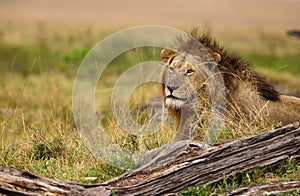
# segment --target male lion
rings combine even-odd
[[[206,119],[204,111],[212,111],[211,99],[218,95],[211,94],[212,89],[208,88],[208,82],[215,75],[219,75],[223,81],[224,89],[214,86],[217,91],[224,91],[227,108],[225,113],[221,113],[228,119],[239,122],[238,118],[242,117],[251,122],[256,121],[261,114],[264,120],[269,124],[280,124],[285,125],[293,122],[300,121],[300,98],[279,94],[271,85],[267,83],[252,70],[249,63],[241,60],[238,56],[229,54],[226,50],[218,45],[216,41],[212,40],[208,34],[199,35],[196,31],[192,31],[191,36],[188,40],[178,40],[178,50],[163,49],[161,53],[161,57],[166,66],[162,74],[162,91],[164,102],[177,121],[177,128],[175,140],[185,140],[190,139],[195,136],[195,127],[202,123]],[[210,75],[204,70],[210,70],[212,74]]]

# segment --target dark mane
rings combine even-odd
[[[179,48],[179,50],[183,50],[193,53],[191,54],[196,54],[203,51],[203,46],[209,52],[215,52],[221,55],[221,60],[218,65],[219,69],[223,74],[224,81],[227,88],[232,88],[233,91],[234,89],[232,82],[233,77],[237,77],[244,81],[248,81],[252,83],[256,86],[258,93],[263,97],[268,100],[274,101],[279,100],[279,93],[269,84],[261,77],[256,74],[252,69],[250,63],[244,61],[238,56],[230,53],[224,48],[219,46],[218,42],[211,37],[208,33],[204,33],[200,34],[198,33],[197,29],[193,29],[190,34],[194,39],[201,43],[200,45],[196,43],[191,39],[182,43]]]

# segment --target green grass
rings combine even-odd
[[[61,30],[41,24],[28,30],[22,27],[10,26],[0,29],[2,33],[0,39],[0,151],[0,165],[14,166],[56,179],[86,183],[100,183],[126,171],[108,165],[92,156],[83,143],[76,129],[72,113],[72,95],[73,81],[78,67],[90,48],[102,38],[114,30],[100,30],[93,28],[89,28]],[[143,48],[123,54],[113,61],[103,75],[108,76],[103,78],[96,88],[96,106],[103,118],[102,120],[112,140],[121,146],[128,149],[144,151],[163,145],[171,138],[173,133],[166,127],[160,132],[148,137],[142,138],[131,135],[117,127],[116,122],[111,118],[110,103],[110,94],[114,83],[123,72],[132,65],[142,62],[158,59],[160,49],[150,48]],[[263,40],[258,46],[246,37],[243,45],[232,43],[228,44],[231,49],[240,51],[243,58],[252,62],[256,70],[266,76],[272,83],[281,84],[292,90],[300,90],[299,74],[300,50],[300,45],[292,42],[281,36],[273,35],[269,38],[258,33],[257,40]],[[299,162],[291,158],[277,167],[256,169],[242,174],[236,173],[222,181],[217,183],[188,189],[183,195],[209,195],[213,193],[223,193],[234,188],[246,186],[293,180],[299,180]],[[132,97],[132,104],[139,109],[139,103],[143,102],[160,93],[155,85],[145,85],[135,91]],[[228,140],[244,134],[234,135],[229,128],[222,133],[222,140]],[[235,37],[220,37],[224,47],[229,40],[234,42]],[[147,116],[136,116],[140,122],[147,121]],[[101,101],[97,101],[98,96],[105,97]],[[277,40],[272,46],[271,38]],[[88,177],[95,177],[92,181]],[[261,44],[268,47],[262,48]],[[252,134],[258,130],[253,130]]]
[[[299,59],[300,57],[297,55],[290,55],[292,56],[287,55],[283,57],[274,56],[266,55],[260,55],[256,53],[252,53],[248,57],[244,57],[246,58],[253,62],[253,67],[256,68],[262,67],[266,68],[279,72],[287,72],[296,76],[298,76],[300,73],[300,66],[296,66],[299,64]]]

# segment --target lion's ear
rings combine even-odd
[[[166,48],[162,50],[160,56],[163,62],[166,63],[170,57],[174,55],[175,54],[177,53],[169,49],[166,49]]]
[[[218,63],[221,61],[221,55],[219,53],[213,52],[211,54],[217,64]]]

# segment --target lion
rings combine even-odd
[[[205,119],[205,111],[211,111],[212,107],[211,103],[213,96],[221,96],[212,94],[212,89],[209,88],[208,82],[212,76],[219,75],[223,83],[223,88],[216,86],[212,83],[212,88],[221,88],[214,91],[224,91],[226,105],[224,110],[220,113],[231,120],[239,122],[239,117],[244,117],[251,122],[257,120],[259,116],[263,116],[263,119],[270,125],[284,125],[295,122],[300,121],[300,98],[281,94],[256,73],[252,69],[250,63],[244,61],[238,56],[229,53],[207,34],[198,34],[196,29],[190,33],[191,37],[186,40],[180,39],[177,43],[177,49],[173,50],[165,48],[161,52],[161,58],[165,65],[161,77],[161,87],[164,103],[177,122],[175,140],[187,140],[195,137],[195,130]],[[207,70],[212,73],[209,77]],[[213,139],[209,138],[208,141],[213,142]]]

